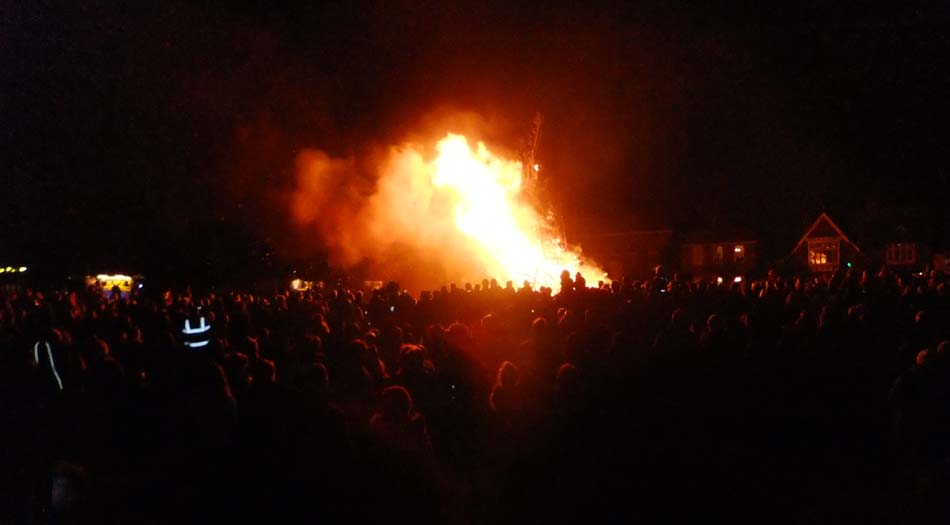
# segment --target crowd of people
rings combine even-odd
[[[558,291],[486,281],[409,295],[394,283],[369,293],[333,288],[272,294],[141,290],[128,295],[95,289],[30,289],[0,294],[0,458],[0,521],[21,523],[170,523],[258,519],[419,523],[591,523],[721,518],[789,523],[901,521],[945,512],[950,447],[950,278],[940,271],[904,275],[847,269],[829,276],[787,277],[773,271],[759,280],[720,284],[664,276],[661,268],[652,280],[590,284],[564,273]]]

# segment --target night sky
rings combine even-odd
[[[450,125],[453,114],[477,114],[487,125],[484,140],[516,150],[536,111],[545,115],[540,153],[554,200],[568,219],[623,217],[644,228],[668,226],[680,231],[741,228],[756,231],[781,256],[822,210],[869,237],[904,220],[925,243],[941,242],[948,173],[947,137],[950,87],[950,3],[902,2],[880,7],[804,1],[782,8],[763,1],[715,9],[706,2],[600,3],[437,2],[404,0],[367,2],[245,3],[220,9],[166,1],[149,6],[76,1],[69,9],[43,7],[37,2],[4,2],[0,8],[0,257],[79,270],[104,266],[152,271],[196,264],[237,265],[266,251],[295,256],[283,194],[293,185],[293,159],[300,148],[317,147],[342,157],[401,140],[421,129]]]

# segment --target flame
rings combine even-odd
[[[605,279],[606,274],[598,267],[582,261],[579,252],[564,246],[554,229],[522,196],[522,163],[495,156],[479,141],[474,152],[463,135],[449,134],[436,145],[438,155],[433,164],[432,184],[454,201],[454,222],[459,231],[472,242],[489,276],[520,283],[526,280],[536,287],[545,286],[557,289],[562,271],[567,270],[573,276],[579,272],[589,284]]]
[[[554,225],[553,213],[542,214],[530,203],[531,185],[538,170],[529,171],[531,177],[523,180],[523,164],[492,153],[482,142],[474,146],[462,135],[449,134],[436,143],[434,152],[412,142],[392,147],[363,163],[354,158],[337,159],[320,150],[305,150],[297,156],[298,182],[292,197],[290,211],[307,236],[315,230],[333,265],[348,268],[358,267],[376,277],[401,281],[414,289],[493,278],[521,285],[525,280],[535,289],[543,286],[558,290],[561,272],[580,273],[590,285],[606,278],[603,270],[582,261],[580,251],[568,247]],[[372,173],[360,172],[360,165],[370,169]]]

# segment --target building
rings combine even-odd
[[[588,257],[604,268],[610,277],[614,279],[624,276],[640,279],[649,277],[656,265],[666,264],[672,239],[672,230],[640,230],[595,234],[586,236],[581,244],[584,256]]]
[[[731,280],[743,276],[756,267],[758,260],[758,240],[749,232],[699,232],[686,235],[680,245],[680,269],[694,278],[714,280],[722,278]]]
[[[908,271],[916,271],[921,269],[931,261],[931,254],[928,246],[920,241],[919,232],[924,229],[916,225],[909,227],[902,223],[894,229],[888,240],[884,243],[880,262],[894,269]]]
[[[864,257],[861,251],[827,214],[823,212],[806,232],[789,255],[789,266],[799,271],[806,271],[814,273],[826,273],[833,272],[844,266],[850,267],[859,262],[863,262]]]
[[[568,230],[568,244],[580,246],[584,257],[595,262],[607,272],[610,278],[615,279],[625,276],[637,279],[642,279],[650,277],[655,266],[669,264],[673,235],[672,230],[667,228],[649,229],[637,228],[638,224],[633,219],[612,217],[609,222],[597,222],[590,219],[574,223],[574,228]]]
[[[918,266],[919,256],[919,251],[917,242],[906,241],[901,242],[891,242],[886,244],[884,250],[884,261],[886,265],[893,267],[906,268]]]

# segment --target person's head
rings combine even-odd
[[[298,378],[298,388],[317,399],[321,399],[325,400],[329,391],[329,373],[327,368],[321,363],[312,363],[305,366]]]
[[[856,323],[862,323],[865,319],[865,309],[863,304],[857,304],[852,306],[848,310],[848,318],[851,322]]]
[[[325,365],[318,363],[313,365],[312,371],[313,375],[312,377],[314,386],[324,392],[328,391],[329,385],[329,372]]]
[[[301,362],[306,363],[312,362],[323,353],[323,346],[322,341],[317,335],[305,335],[299,346],[299,350]]]
[[[230,353],[225,356],[222,362],[222,366],[225,371],[227,378],[232,390],[239,392],[244,390],[248,386],[249,380],[249,375],[248,371],[249,363],[247,356],[241,353]]]
[[[672,312],[671,317],[671,327],[678,329],[689,329],[690,322],[685,312],[682,309],[678,308]]]
[[[352,364],[350,365],[362,364],[362,363],[368,353],[369,347],[364,340],[356,338],[358,339],[352,339],[347,345],[347,351],[342,355],[343,359],[343,363]]]
[[[399,364],[402,370],[409,373],[420,373],[424,372],[425,358],[425,354],[423,348],[418,345],[405,344],[401,347]]]
[[[92,363],[98,362],[110,357],[110,352],[109,345],[103,340],[97,337],[93,337],[87,346],[87,351],[88,355],[84,356]]]
[[[944,360],[948,359],[950,352],[950,340],[942,340],[937,346],[936,351],[939,357]]]
[[[837,318],[835,310],[829,305],[825,305],[821,310],[819,316],[818,325],[820,329],[827,329],[834,328],[837,324]]]
[[[542,337],[546,334],[548,326],[547,320],[542,317],[538,317],[534,319],[531,325],[531,335],[536,338]]]
[[[257,339],[249,336],[246,336],[241,340],[237,346],[236,351],[245,355],[249,360],[254,361],[260,358],[260,347]]]
[[[95,366],[90,369],[88,378],[91,391],[106,397],[114,397],[122,395],[125,383],[125,374],[121,365],[114,359],[109,356],[98,361]]]
[[[273,361],[266,359],[258,359],[254,364],[251,369],[252,380],[255,385],[268,385],[276,383],[276,367]]]
[[[462,350],[467,348],[472,338],[470,329],[465,325],[456,321],[446,330],[446,341],[454,350]]]
[[[556,375],[556,383],[558,392],[562,395],[567,396],[575,396],[578,392],[580,384],[580,378],[578,370],[575,366],[569,363],[563,363],[558,369]]]
[[[712,314],[707,318],[706,327],[708,332],[714,334],[721,334],[724,330],[724,322],[721,316],[717,314]]]
[[[383,390],[380,396],[381,405],[380,409],[383,416],[390,421],[405,421],[411,418],[413,407],[413,402],[408,390],[400,386],[390,386]]]
[[[519,372],[516,366],[511,361],[504,361],[498,369],[496,379],[496,385],[503,387],[513,387],[517,381]]]
[[[70,463],[60,462],[53,466],[50,472],[49,513],[49,523],[85,523],[89,519],[91,490],[89,476],[83,467]]]
[[[444,328],[441,324],[436,323],[428,326],[426,330],[426,335],[425,337],[427,344],[440,343],[445,340],[446,332]]]

